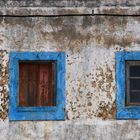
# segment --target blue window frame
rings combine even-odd
[[[66,62],[65,53],[63,52],[10,52],[10,98],[9,115],[9,119],[12,120],[64,120],[65,118],[65,60]],[[18,69],[19,61],[23,61],[25,60],[32,61],[45,60],[55,60],[57,64],[56,69],[57,73],[56,90],[56,106],[46,107],[19,107],[18,104],[18,79],[19,81],[18,72],[19,71]]]
[[[126,102],[126,62],[129,61],[140,61],[140,52],[117,52],[116,55],[116,72],[117,88],[117,109],[116,118],[119,119],[140,119],[140,106],[134,105],[126,105],[125,100]]]

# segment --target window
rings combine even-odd
[[[126,66],[126,106],[139,106],[140,104],[140,61],[127,61],[125,62]]]
[[[117,119],[140,119],[140,52],[117,52],[116,55],[116,67],[117,89]]]
[[[9,119],[12,120],[64,120],[65,116],[65,53],[61,52],[11,52],[10,55],[10,100]]]

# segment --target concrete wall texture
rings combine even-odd
[[[20,11],[20,7],[31,7],[33,6],[42,8],[43,6],[50,7],[72,7],[85,7],[93,9],[98,7],[102,13],[113,13],[113,11],[108,8],[111,6],[119,6],[127,8],[133,8],[137,16],[129,16],[127,13],[131,14],[129,9],[120,10],[120,8],[116,7],[114,9],[115,13],[120,15],[125,13],[128,16],[116,16],[98,15],[94,16],[90,15],[82,16],[56,16],[52,17],[42,16],[13,16],[3,16],[4,10],[0,10],[1,17],[0,18],[0,140],[140,140],[140,120],[116,120],[115,116],[116,110],[116,72],[115,51],[140,51],[140,16],[137,14],[140,13],[140,0],[134,0],[133,1],[127,0],[119,1],[121,0],[104,0],[100,1],[94,0],[83,1],[78,0],[74,1],[72,0],[68,1],[60,0],[60,2],[50,0],[47,2],[43,0],[28,1],[22,0],[21,1],[1,0],[0,5],[4,9],[17,6],[17,10]],[[66,53],[66,117],[65,121],[22,121],[10,122],[8,118],[9,96],[9,52],[12,51],[61,51],[65,51]],[[106,6],[105,11],[102,7]]]
[[[138,0],[47,0],[47,3],[46,0],[19,0],[21,1],[17,0],[1,0],[0,2],[0,6],[14,7],[17,6],[23,7],[27,6],[42,7],[80,7],[84,6],[89,7],[106,6],[136,6],[140,5],[140,1]]]

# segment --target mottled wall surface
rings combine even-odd
[[[76,140],[140,140],[140,120],[123,120],[119,121],[115,119],[116,105],[116,99],[115,54],[116,51],[140,51],[140,17],[126,16],[115,16],[117,17],[109,16],[64,16],[60,17],[1,17],[0,20],[0,92],[0,140]],[[66,121],[35,121],[9,122],[7,114],[8,110],[9,82],[9,59],[8,55],[11,50],[14,51],[65,51],[67,56],[66,75]],[[139,3],[139,0],[134,2]]]
[[[9,94],[9,66],[8,62],[9,64],[8,52],[6,51],[0,51],[0,117],[3,121],[4,120],[7,118],[8,112]]]
[[[136,6],[140,5],[140,1],[138,0],[19,0],[21,1],[17,0],[1,0],[0,2],[0,6],[13,7],[19,6],[22,7],[28,6],[33,7],[31,6],[38,7],[82,7],[84,6],[89,7],[106,6]]]

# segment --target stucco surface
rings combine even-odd
[[[19,0],[21,1],[17,0],[1,0],[0,2],[0,6],[13,7],[18,7],[16,6],[25,7],[31,6],[38,7],[86,7],[84,6],[88,7],[92,7],[107,6],[133,6],[140,5],[140,1],[138,0],[46,0],[48,1],[44,0]]]
[[[37,121],[9,122],[7,115],[8,108],[6,108],[2,107],[2,102],[0,102],[0,114],[6,114],[4,118],[0,115],[0,139],[5,140],[48,140],[86,140],[84,139],[93,140],[140,140],[140,124],[139,120],[118,121],[115,119],[116,105],[116,100],[115,55],[115,51],[140,51],[140,37],[139,39],[140,31],[140,17],[127,17],[99,16],[64,16],[60,17],[6,17],[0,18],[0,49],[1,65],[3,72],[1,72],[1,78],[4,82],[2,86],[2,92],[0,89],[0,100],[5,100],[4,104],[8,107],[9,83],[8,66],[9,64],[8,55],[10,51],[65,51],[67,56],[66,60],[67,64],[66,69],[66,121],[55,121],[41,122]]]

